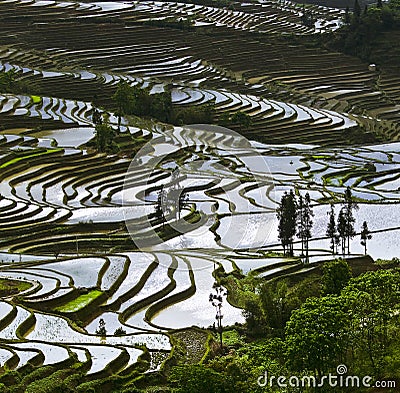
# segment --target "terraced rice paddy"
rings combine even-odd
[[[282,33],[308,37],[339,26],[343,11],[317,6],[310,6],[318,20],[313,28],[302,25],[300,7],[288,1],[232,2],[232,9],[186,3],[134,1],[114,2],[10,0],[0,3],[0,71],[14,70],[17,81],[27,83],[29,93],[0,92],[0,196],[0,278],[23,281],[21,290],[3,297],[0,303],[0,365],[19,370],[29,362],[37,366],[82,363],[87,376],[126,375],[151,352],[148,370],[158,369],[171,350],[170,330],[193,326],[208,327],[214,323],[214,310],[207,299],[215,281],[215,269],[258,273],[266,279],[282,274],[305,271],[299,260],[268,256],[282,251],[278,241],[275,209],[283,193],[290,189],[310,193],[316,217],[310,253],[313,261],[329,258],[329,243],[325,236],[329,203],[341,204],[345,188],[350,185],[360,204],[356,222],[367,220],[374,236],[368,249],[373,257],[388,258],[399,256],[400,151],[399,136],[399,79],[390,74],[379,75],[358,59],[296,43],[290,46]],[[118,137],[121,154],[97,153],[90,143],[95,133],[92,116],[95,108],[110,112],[110,125],[118,127],[112,95],[121,79],[133,86],[149,87],[154,94],[171,87],[173,106],[181,109],[209,103],[215,106],[214,123],[240,110],[253,119],[248,129],[232,124],[234,131],[211,125],[179,126],[125,116]],[[165,223],[154,214],[160,189],[183,189],[188,199],[179,216],[173,208],[165,212]],[[225,325],[244,321],[241,310],[225,302],[223,308]],[[188,31],[161,25],[171,17],[187,19],[193,24]],[[363,253],[357,238],[352,251]],[[100,334],[98,328],[104,320],[106,331]]]

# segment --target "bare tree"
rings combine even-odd
[[[222,337],[223,328],[222,323],[223,316],[222,311],[223,300],[227,295],[227,293],[221,285],[215,284],[214,283],[213,289],[214,287],[214,292],[209,294],[209,300],[210,302],[214,307],[216,311],[216,315],[215,318],[217,322],[217,332],[219,333],[220,341],[220,347],[222,351],[223,342]]]

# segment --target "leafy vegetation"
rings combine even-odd
[[[4,128],[22,116],[24,121],[75,124],[88,124],[91,115],[96,134],[87,153],[68,148],[68,156],[61,149],[31,148],[49,140],[16,135],[3,137],[4,154],[0,165],[7,183],[3,200],[2,247],[26,253],[63,255],[74,252],[92,253],[121,251],[120,257],[134,248],[121,220],[65,225],[62,214],[71,217],[88,207],[117,211],[123,194],[123,176],[129,160],[146,141],[146,133],[160,141],[169,127],[155,120],[177,125],[218,122],[270,143],[272,135],[283,144],[295,135],[298,141],[333,144],[343,141],[371,141],[364,129],[347,138],[358,125],[346,116],[338,117],[357,104],[340,98],[324,99],[342,87],[359,89],[365,110],[356,122],[370,121],[368,109],[394,108],[395,98],[371,99],[370,85],[380,82],[350,57],[344,68],[331,66],[332,52],[317,63],[319,35],[309,34],[318,18],[308,6],[293,8],[288,3],[272,2],[289,30],[282,38],[279,14],[276,19],[277,30],[263,22],[256,3],[233,3],[228,0],[194,0],[198,3],[247,11],[235,13],[223,9],[204,12],[197,7],[172,6],[179,16],[151,19],[154,15],[169,15],[168,3],[158,14],[156,3],[143,7],[141,22],[127,8],[107,10],[107,6],[81,7],[78,30],[68,18],[48,34],[49,25],[36,20],[51,20],[54,9],[46,5],[30,14],[22,36],[25,49],[34,26],[36,40],[41,44],[42,30],[49,46],[45,52],[34,43],[35,70],[0,72],[0,92],[22,92],[24,80],[34,77],[35,83],[47,86],[47,94],[5,98],[3,102]],[[148,392],[231,392],[256,393],[272,390],[257,383],[266,371],[274,375],[315,375],[318,379],[344,362],[354,374],[386,378],[399,378],[399,259],[381,260],[372,268],[382,269],[353,278],[349,265],[344,259],[303,267],[292,257],[287,264],[291,273],[280,270],[270,278],[261,278],[260,269],[243,276],[233,261],[233,273],[223,274],[222,264],[213,273],[218,289],[209,299],[216,312],[215,329],[185,329],[168,331],[174,348],[150,352],[121,327],[111,329],[95,311],[89,315],[100,318],[92,339],[105,343],[107,333],[107,349],[117,349],[118,354],[95,375],[85,375],[100,357],[92,356],[81,364],[69,343],[50,342],[69,352],[67,358],[51,367],[42,367],[43,353],[15,371],[8,360],[0,371],[0,391],[10,392]],[[332,204],[327,231],[333,255],[340,244],[343,254],[350,253],[350,242],[356,235],[354,212],[357,207],[349,187],[343,197],[332,186],[369,184],[374,197],[385,193],[374,186],[390,183],[396,169],[379,171],[378,165],[398,165],[393,151],[369,164],[370,152],[357,147],[335,152],[311,150],[302,154],[306,168],[297,168],[302,178],[297,184],[323,195],[317,202],[342,203],[337,218]],[[135,252],[120,272],[111,257],[97,275],[111,285],[105,293],[94,289],[55,309],[84,319],[70,322],[84,334],[87,321],[83,314],[107,295],[110,302],[104,302],[98,311],[120,312],[118,326],[130,318],[136,305],[144,305],[155,299],[151,306],[178,305],[182,278],[174,273],[179,258],[162,248],[163,257],[172,259],[167,286],[154,294],[147,285],[154,284],[152,265],[158,266],[158,251],[151,253],[154,261],[136,283],[123,280],[136,272]],[[148,216],[162,241],[182,235],[168,220],[188,205],[188,193],[204,187],[196,184],[166,192],[160,184],[170,177],[170,165],[181,164],[190,169],[208,158],[211,188],[218,189],[212,170],[218,139],[175,152],[156,164],[151,181],[145,182],[146,165],[129,178],[136,196],[155,208]],[[325,36],[342,50],[372,60],[377,36],[398,29],[398,0],[363,10],[356,0],[353,16],[346,12],[346,25],[336,34]],[[310,195],[295,189],[283,195],[278,208],[279,238],[286,256],[293,256],[301,244],[301,256],[307,263],[314,219]],[[12,311],[2,320],[6,326],[21,310],[29,315],[18,327],[17,334],[36,334],[48,309],[54,309],[59,284],[45,295],[14,298]],[[5,36],[12,40],[12,52],[5,47],[2,58],[23,63],[29,58],[18,45],[18,16],[7,17],[7,5],[2,7]],[[243,308],[246,324],[222,328],[222,309],[227,288],[227,302]],[[237,168],[243,195],[253,187],[247,183],[246,165],[228,154],[217,157],[225,169]],[[191,201],[188,222],[200,222],[204,215],[195,204],[210,203],[213,193],[205,191],[207,197]],[[216,239],[221,240],[216,228],[229,213],[218,209],[225,202],[217,195],[210,209],[221,214],[212,226]],[[179,260],[179,266],[201,258],[205,250],[187,250]],[[213,13],[225,19],[221,26],[197,29],[196,17],[212,25]],[[360,236],[365,253],[372,234],[364,220]],[[206,263],[223,255],[236,256],[237,250],[220,248],[216,254],[212,249]],[[240,250],[255,258],[282,257],[281,253]],[[19,282],[12,288],[6,282],[3,296],[15,295],[27,287]],[[172,105],[173,92],[191,94],[185,104]],[[297,182],[294,175],[281,173],[279,183],[285,188]],[[146,32],[168,38],[155,46],[148,45]],[[297,155],[290,145],[277,149],[271,146],[274,155]],[[138,361],[123,344],[110,344],[125,341],[130,349],[139,348],[146,352]],[[106,111],[93,109],[92,99],[117,115],[117,125]],[[84,33],[88,23],[94,26],[87,35],[97,49],[86,49]],[[39,272],[41,261],[15,264]],[[144,307],[140,309],[151,329],[158,327]],[[12,11],[26,13],[30,5],[14,3]],[[63,48],[63,25],[71,32],[67,48]],[[144,217],[133,215],[140,236]],[[316,63],[328,67],[319,81]],[[190,290],[195,291],[194,272],[190,271]],[[298,74],[297,62],[310,49]],[[146,158],[154,162],[158,156],[155,148]],[[53,315],[46,320],[52,328],[58,326]],[[178,183],[179,173],[174,170],[170,184]],[[121,41],[122,50],[104,44]],[[337,117],[319,110],[340,110]],[[54,66],[61,67],[60,72],[44,72]],[[175,128],[176,136],[192,139]],[[124,131],[130,125],[137,138]],[[168,217],[163,217],[165,204],[169,205]],[[62,158],[52,163],[51,153]],[[239,203],[234,218],[241,218]],[[171,53],[176,42],[184,45]],[[325,173],[318,185],[317,173]],[[35,306],[43,313],[35,318]],[[159,189],[156,204],[151,198]],[[289,388],[281,391],[312,391]],[[159,54],[163,64],[159,69],[157,64]],[[142,373],[150,364],[152,373]],[[64,81],[69,95],[63,96]],[[61,190],[63,204],[56,196]],[[49,18],[41,18],[49,8]],[[231,137],[229,147],[237,142]],[[4,269],[14,270],[10,263]],[[99,38],[95,30],[101,26]]]
[[[57,311],[69,313],[67,312],[74,312],[79,310],[91,303],[95,299],[103,294],[103,292],[98,290],[93,290],[89,292],[81,295],[75,299],[63,305],[56,308],[55,310]]]
[[[32,284],[28,282],[19,280],[5,279],[0,279],[0,295],[1,297],[5,297],[17,294],[18,293],[27,290],[32,287]]]
[[[356,0],[353,11],[351,15],[347,12],[345,20],[345,25],[341,28],[339,33],[335,35],[334,47],[341,49],[348,54],[357,56],[366,61],[379,61],[379,59],[375,59],[373,55],[374,49],[374,42],[378,36],[384,32],[398,30],[400,29],[400,5],[399,0],[390,0],[387,4],[377,3],[376,5],[368,7],[362,11],[357,0]]]
[[[341,291],[347,284],[352,277],[352,273],[350,268],[347,262],[343,259],[339,259],[334,261],[325,263],[322,268],[323,273],[322,280],[322,291],[325,295],[328,294],[334,294],[338,295]]]
[[[30,89],[29,84],[25,81],[18,80],[18,76],[16,70],[11,69],[7,71],[0,71],[0,92],[5,93],[27,93]]]
[[[230,340],[224,340],[224,344],[234,349],[221,356],[209,360],[202,365],[181,365],[173,367],[168,379],[171,385],[171,392],[232,392],[257,393],[263,391],[277,391],[267,386],[263,388],[256,383],[266,370],[271,375],[284,375],[314,376],[317,380],[331,371],[336,376],[336,367],[340,364],[346,364],[352,375],[370,375],[374,378],[399,378],[399,370],[397,357],[400,343],[399,317],[400,283],[400,271],[396,269],[368,272],[350,280],[338,294],[320,295],[316,291],[308,297],[304,296],[291,311],[286,308],[286,317],[282,318],[285,309],[294,298],[311,285],[307,280],[300,285],[289,286],[287,281],[279,281],[269,288],[264,285],[258,295],[260,304],[265,303],[260,309],[270,310],[265,319],[266,324],[283,326],[284,330],[267,329],[256,339],[251,334],[248,314],[246,329],[229,333]],[[342,266],[342,261],[335,266]],[[210,381],[205,386],[205,380]]]
[[[252,121],[251,116],[241,111],[237,111],[232,114],[228,112],[224,112],[222,116],[220,118],[218,122],[220,125],[229,127],[230,126],[236,126],[239,128],[240,132],[246,130],[248,130],[251,125],[252,125]]]
[[[289,193],[285,192],[282,197],[279,205],[277,209],[277,217],[279,221],[278,228],[278,237],[280,240],[284,251],[284,255],[289,256],[294,256],[293,248],[294,236],[297,235],[301,240],[301,256],[304,256],[303,253],[305,251],[305,262],[309,262],[308,249],[309,251],[309,240],[312,236],[311,231],[313,223],[312,219],[313,215],[309,193],[306,193],[305,197],[300,195],[298,202],[292,189]]]
[[[185,31],[190,31],[194,29],[194,23],[193,19],[189,16],[184,18],[180,17],[169,17],[162,19],[151,19],[144,22],[146,24],[152,26],[171,28],[172,28]]]

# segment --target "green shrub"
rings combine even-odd
[[[59,370],[47,377],[40,380],[35,381],[28,385],[24,393],[36,393],[38,392],[43,393],[66,393],[73,392],[73,390],[66,387],[65,383],[65,379],[69,372],[68,370]]]
[[[173,390],[177,393],[235,393],[237,392],[236,387],[232,385],[226,376],[210,368],[203,365],[187,365],[185,366],[177,366],[172,368],[169,378],[169,382],[177,389]]]
[[[323,272],[322,282],[323,286],[323,290],[324,294],[339,294],[343,288],[347,285],[352,276],[351,270],[347,262],[343,259],[339,259],[334,261],[324,264],[322,268]]]
[[[21,382],[24,386],[26,386],[35,381],[46,377],[53,373],[55,369],[51,366],[45,366],[37,369],[32,372],[23,378]]]
[[[18,371],[12,370],[13,371],[9,371],[4,374],[0,376],[0,386],[3,384],[8,385],[6,386],[14,385],[20,382],[21,378],[21,377]],[[1,388],[0,391],[1,392],[2,392]]]

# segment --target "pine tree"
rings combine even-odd
[[[295,196],[293,191],[292,189],[289,193],[287,202],[286,207],[287,213],[287,217],[286,230],[288,235],[289,245],[289,255],[293,257],[293,242],[296,232],[297,209],[297,205]]]
[[[344,20],[345,24],[349,24],[350,22],[350,11],[348,5],[345,10],[345,16]]]
[[[305,242],[304,231],[304,218],[303,220],[304,212],[304,205],[303,196],[301,195],[300,194],[299,198],[297,214],[297,237],[301,239],[301,254],[302,258],[304,255],[304,246]]]
[[[342,208],[339,213],[338,218],[337,229],[339,238],[341,243],[342,254],[344,257],[346,250],[346,220],[344,210],[344,208]]]
[[[361,13],[361,8],[358,0],[355,0],[354,7],[353,11],[355,16],[357,20],[359,20]]]
[[[314,214],[313,214],[311,206],[311,202],[309,193],[306,194],[304,199],[300,194],[299,201],[297,207],[297,217],[298,229],[297,236],[301,239],[302,247],[302,255],[304,255],[304,249],[306,253],[305,257],[305,261],[308,262],[309,260],[308,253],[309,247],[309,240],[311,237],[311,230],[313,223],[312,218]]]
[[[344,215],[346,224],[345,227],[345,235],[347,239],[347,246],[348,254],[350,254],[350,239],[354,238],[356,232],[354,228],[355,220],[353,213],[353,210],[358,210],[358,206],[356,202],[354,202],[352,194],[350,187],[347,187],[345,192],[344,199],[345,199],[344,204]]]
[[[95,125],[102,124],[102,118],[101,114],[97,108],[93,109],[92,120]]]
[[[281,242],[283,249],[284,254],[286,257],[287,253],[288,243],[288,239],[286,229],[286,220],[287,222],[286,215],[287,215],[285,205],[286,207],[286,203],[288,196],[287,192],[286,192],[282,195],[280,203],[277,209],[277,217],[279,222],[278,225],[278,238]]]
[[[377,0],[377,6],[378,8],[382,8],[383,7],[382,0]]]
[[[306,257],[306,261],[308,264],[309,260],[309,239],[310,239],[312,235],[311,231],[313,224],[312,218],[314,215],[311,205],[311,201],[309,193],[306,193],[304,201],[303,218],[303,236],[305,243]]]
[[[103,318],[102,317],[99,321],[99,325],[98,329],[96,329],[95,333],[98,335],[102,336],[106,336],[107,335],[107,331],[105,326],[105,322]]]
[[[361,245],[365,246],[364,247],[364,252],[366,256],[367,253],[367,240],[370,240],[372,237],[372,235],[371,235],[366,221],[364,221],[362,225],[362,229],[360,234],[361,236]]]
[[[293,239],[296,234],[297,208],[295,196],[292,189],[289,193],[285,192],[281,199],[280,203],[277,210],[277,217],[279,221],[278,228],[278,237],[280,240],[283,247],[285,256],[293,256]]]
[[[338,242],[339,236],[338,236],[336,224],[335,219],[334,205],[332,203],[331,205],[331,209],[329,213],[328,212],[329,218],[329,220],[326,232],[326,236],[327,236],[331,239],[330,242],[330,247],[332,251],[332,254],[335,254],[335,249]]]

